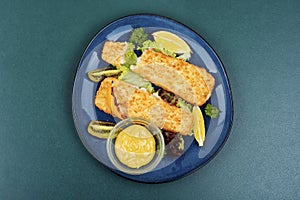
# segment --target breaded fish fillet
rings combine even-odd
[[[210,97],[212,91],[214,87],[215,81],[212,75],[207,72],[204,68],[200,68],[194,65],[180,59],[174,58],[161,53],[150,50],[146,50],[138,60],[136,66],[132,67],[132,71],[138,74],[147,80],[162,88],[175,94],[186,100],[188,102],[200,106],[204,104]]]
[[[210,97],[215,85],[215,78],[203,68],[197,66],[176,58],[171,57],[161,53],[150,50],[146,50],[138,60],[137,65],[131,68],[133,71],[149,81],[160,87],[177,95],[184,99],[188,102],[199,106],[203,105]],[[123,42],[115,42],[109,41],[104,44],[102,52],[102,59],[112,65],[119,66],[124,62],[124,56],[127,49],[127,43]]]
[[[168,104],[159,97],[157,97],[145,90],[139,89],[136,87],[123,81],[113,78],[108,77],[102,81],[96,96],[95,101],[96,106],[100,109],[109,114],[116,116],[118,116],[123,119],[128,117],[132,118],[137,117],[146,119],[151,121],[161,128],[168,131],[180,133],[184,135],[188,134],[191,130],[193,125],[193,118],[191,112]]]
[[[107,41],[104,45],[101,56],[104,61],[115,66],[121,66],[122,63],[124,63],[124,57],[127,50],[128,44],[125,42],[120,42]]]

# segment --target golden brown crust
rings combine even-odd
[[[153,83],[163,88],[168,91],[172,92],[189,102],[200,106],[204,104],[210,97],[215,85],[215,78],[203,68],[200,68],[183,60],[164,55],[164,54],[150,50],[146,50],[138,60],[137,66],[132,69],[136,73]],[[106,41],[102,51],[102,59],[112,65],[119,66],[124,62],[124,58],[127,48],[127,42],[120,42]]]
[[[111,109],[109,105],[108,107],[107,96],[110,95],[110,89],[114,80],[113,78],[107,78],[102,81],[100,86],[96,94],[95,101],[95,105],[100,109],[109,114],[112,114],[112,110]]]
[[[117,80],[118,79],[107,77],[109,78],[106,78],[102,81],[100,86],[97,92],[95,99],[95,105],[100,109],[107,113],[115,116],[121,119],[125,119],[124,118],[123,116],[116,105],[115,99],[113,95],[113,88],[115,80]]]
[[[171,106],[160,98],[156,97],[150,93],[144,90],[141,90],[132,85],[120,80],[113,78],[107,78],[102,81],[101,85],[97,93],[95,102],[97,107],[107,113],[117,116],[116,114],[121,114],[122,118],[131,117],[129,118],[137,117],[146,119],[151,121],[161,128],[168,131],[174,132],[178,132],[184,135],[188,134],[191,130],[193,125],[193,120],[191,112],[186,111],[180,108],[174,107],[176,106]],[[107,95],[112,95],[115,99],[116,107],[118,108],[118,112],[113,111],[113,110],[103,99],[107,99]],[[110,86],[113,90],[113,94],[109,94],[109,88]]]
[[[116,79],[112,87],[113,87],[113,94],[112,94],[115,100],[115,103],[122,117],[122,118],[126,118],[128,115],[127,109],[128,107],[128,102],[133,93],[135,89],[137,88],[132,85],[123,81]]]
[[[120,42],[106,41],[103,47],[102,54],[102,59],[106,62],[115,66],[121,66],[122,62],[123,63],[125,52],[126,54],[127,47],[127,43],[125,42]]]
[[[150,50],[146,50],[138,60],[137,64],[132,70],[144,78],[168,91],[172,92],[177,95],[189,102],[200,106],[204,104],[209,97],[214,86],[214,78],[204,69],[199,69],[199,67],[179,59],[168,56],[161,53]]]
[[[209,93],[208,94],[206,98],[207,101],[210,97],[215,85],[215,80],[213,76],[209,73],[208,73],[206,69],[198,67],[197,68],[200,72],[200,73],[204,80],[208,88]]]

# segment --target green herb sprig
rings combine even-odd
[[[211,104],[207,104],[205,108],[205,114],[210,117],[213,118],[217,118],[219,115],[219,111],[220,113],[219,109]]]

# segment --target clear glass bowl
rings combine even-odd
[[[164,139],[160,129],[156,125],[149,121],[139,118],[128,118],[117,123],[108,136],[106,148],[107,148],[107,153],[110,160],[117,169],[125,173],[133,175],[137,175],[146,173],[151,171],[155,169],[155,168],[159,163],[163,157],[165,149]],[[120,133],[125,129],[133,125],[139,125],[147,129],[152,135],[154,139],[155,143],[155,152],[153,157],[150,162],[142,166],[136,167],[130,167],[120,160],[117,155],[115,147],[116,141]],[[135,153],[131,153],[131,155]]]

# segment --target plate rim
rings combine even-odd
[[[81,56],[76,69],[73,80],[72,95],[72,111],[73,121],[78,135],[86,150],[99,162],[106,168],[123,178],[133,181],[141,183],[157,184],[171,182],[176,181],[192,174],[208,164],[212,160],[216,157],[223,148],[227,141],[231,133],[234,117],[234,106],[232,93],[230,81],[224,64],[215,50],[207,40],[203,38],[200,34],[193,29],[179,21],[176,20],[169,17],[158,14],[148,13],[138,13],[134,14],[125,15],[116,19],[111,21],[104,26],[101,27],[91,38],[85,48]],[[98,160],[98,158],[91,151],[79,132],[78,124],[74,123],[78,120],[75,109],[74,95],[75,91],[75,85],[77,78],[78,72],[84,59],[84,57],[90,46],[98,35],[104,30],[108,27],[118,22],[127,18],[136,17],[140,17],[138,16],[145,17],[155,17],[161,18],[164,20],[170,21],[173,23],[178,24],[183,27],[190,30],[192,32],[198,37],[202,39],[211,50],[211,51],[215,56],[220,64],[221,69],[222,69],[226,84],[228,88],[229,96],[228,94],[229,99],[229,103],[231,110],[228,127],[226,134],[223,140],[217,150],[204,162],[199,166],[183,174],[174,177],[168,180],[162,181],[155,181],[151,182],[134,179],[127,176],[122,175],[122,173],[107,166]]]

